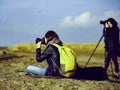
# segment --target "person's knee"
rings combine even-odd
[[[29,65],[27,68],[27,70],[28,72],[32,70],[34,67],[34,65]]]

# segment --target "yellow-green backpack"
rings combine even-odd
[[[57,46],[60,56],[60,68],[56,65],[61,75],[65,77],[70,77],[75,73],[77,65],[74,52],[69,48],[63,45],[64,46],[61,46],[57,44],[53,44],[56,48]],[[55,64],[54,61],[53,63]]]

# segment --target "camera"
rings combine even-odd
[[[103,21],[102,19],[100,22],[100,24],[106,25],[104,24],[108,21],[107,20]]]
[[[45,39],[44,36],[41,40],[41,38],[36,38],[36,44],[41,41],[42,44],[45,44]]]

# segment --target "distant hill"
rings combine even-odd
[[[91,54],[95,48],[97,44],[96,42],[91,42],[93,43],[65,43],[63,44],[71,48],[72,50],[73,48],[73,51],[77,54]],[[7,49],[10,51],[19,52],[24,52],[35,53],[36,49],[36,47],[35,43],[22,43],[18,44],[15,45],[11,46],[10,45]],[[101,42],[98,47],[95,53],[100,55],[101,54],[105,53],[104,52],[104,44],[105,43]],[[44,50],[45,46],[46,45],[42,45],[42,50]]]

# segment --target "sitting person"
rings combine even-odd
[[[52,44],[56,44],[60,46],[63,46],[61,40],[60,40],[58,35],[53,31],[49,30],[51,31],[48,31],[45,35],[44,41],[43,39],[41,39],[37,38],[36,41],[37,46],[36,53],[36,58],[37,62],[41,62],[45,60],[47,60],[48,66],[47,68],[33,65],[29,65],[27,68],[28,73],[30,73],[34,74],[38,76],[46,76],[59,77],[63,77],[63,75],[61,75],[61,73],[59,69],[60,69],[60,54],[58,48]],[[43,43],[47,45],[47,46],[43,53],[41,53],[41,44]]]

